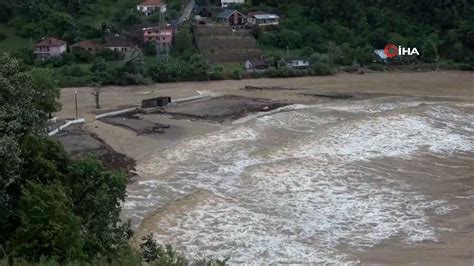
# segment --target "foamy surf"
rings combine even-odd
[[[191,257],[230,257],[230,263],[315,263],[350,264],[359,262],[355,252],[366,250],[387,241],[399,241],[408,245],[424,242],[436,242],[440,233],[450,228],[436,228],[431,219],[432,215],[443,216],[459,208],[446,197],[440,198],[420,192],[412,183],[411,161],[423,163],[422,156],[453,157],[474,151],[473,123],[472,114],[453,104],[400,101],[394,104],[377,102],[370,106],[368,101],[341,104],[306,106],[292,106],[242,119],[220,131],[181,142],[176,147],[155,155],[136,167],[146,177],[138,183],[139,189],[129,191],[129,197],[123,212],[139,217],[151,219],[153,226],[147,225],[146,231],[155,231],[160,242],[172,244]],[[206,191],[205,196],[188,205],[180,202],[180,208],[151,216],[162,206],[170,206],[197,191]],[[399,165],[393,168],[384,163],[396,160]],[[416,173],[430,179],[432,174]]]

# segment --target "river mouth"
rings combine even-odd
[[[137,231],[136,239],[153,231],[160,242],[173,244],[176,248],[192,258],[229,258],[230,263],[320,263],[349,264],[361,262],[384,262],[380,257],[370,255],[372,251],[383,254],[382,248],[406,247],[414,249],[423,245],[441,245],[445,242],[457,243],[457,238],[453,236],[462,232],[468,237],[473,235],[468,219],[472,214],[474,159],[474,107],[472,103],[408,97],[384,97],[374,99],[305,105],[292,105],[267,113],[261,113],[235,121],[215,132],[181,141],[177,145],[151,155],[136,165],[140,178],[128,187],[128,197],[123,210],[124,217],[131,218]],[[472,254],[472,248],[465,246],[461,254]],[[411,262],[408,258],[401,257],[398,263]]]

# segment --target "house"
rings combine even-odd
[[[236,26],[243,25],[246,23],[246,19],[244,15],[238,11],[236,10],[225,9],[224,11],[219,14],[218,15],[217,17],[220,21],[228,23],[231,26]]]
[[[382,49],[378,50],[374,50],[374,58],[375,58],[374,62],[380,62],[386,64],[387,64],[391,61],[390,60],[385,53],[386,52]]]
[[[162,29],[159,27],[150,27],[144,28],[142,29],[143,33],[143,38],[144,42],[149,42],[151,41],[156,42],[160,44],[165,44],[171,46],[173,39],[173,29],[169,26],[166,27]]]
[[[245,4],[245,0],[221,0],[221,6],[225,8],[226,7],[227,7],[231,4]]]
[[[167,6],[164,0],[145,0],[147,1],[141,3],[136,6],[138,11],[142,13],[144,14],[142,15],[148,16],[152,14],[156,11],[158,10],[162,13],[165,13],[167,9]]]
[[[308,69],[310,65],[309,60],[305,59],[293,59],[287,61],[287,67],[291,69],[302,70]]]
[[[129,52],[133,50],[136,46],[135,44],[126,38],[122,36],[115,35],[110,37],[106,38],[106,44],[105,42],[104,48],[109,49],[116,52],[123,53]]]
[[[34,54],[38,57],[36,58],[44,59],[52,57],[56,57],[60,56],[67,51],[67,44],[65,41],[55,38],[50,37],[50,38],[43,39],[42,41],[34,45]]]
[[[82,41],[81,41],[72,45],[71,46],[71,51],[78,51],[83,50],[88,52],[92,54],[94,54],[101,50],[102,50],[103,47],[99,44],[93,40],[84,40]]]
[[[247,18],[247,23],[252,26],[265,27],[278,26],[280,18],[276,15],[259,11],[257,12],[252,12],[248,13]]]
[[[268,60],[263,59],[259,59],[257,60],[247,60],[245,63],[245,67],[247,71],[260,71],[268,69],[270,66],[270,64]]]

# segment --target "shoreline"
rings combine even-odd
[[[463,102],[469,109],[474,107],[474,73],[451,72],[397,73],[376,73],[363,75],[351,74],[323,77],[310,77],[283,79],[262,79],[231,81],[163,83],[146,86],[104,87],[103,106],[102,111],[132,104],[137,105],[143,99],[159,96],[170,96],[174,99],[197,95],[205,91],[221,95],[235,95],[252,99],[266,99],[274,101],[288,101],[292,103],[309,105],[360,102],[363,106],[378,103],[396,104],[405,100],[428,102]],[[79,103],[86,116],[85,130],[96,135],[115,151],[135,160],[137,165],[137,175],[128,186],[128,191],[140,191],[147,182],[159,182],[151,177],[143,174],[140,169],[156,156],[171,151],[181,143],[223,130],[238,127],[242,123],[232,123],[239,120],[248,123],[246,118],[266,113],[247,113],[238,120],[220,123],[215,121],[172,118],[170,114],[139,114],[140,119],[153,123],[170,125],[162,134],[139,134],[130,128],[108,124],[94,118],[97,111],[94,107],[93,97],[81,94]],[[421,243],[414,245],[398,244],[390,239],[362,252],[350,251],[364,263],[371,263],[430,262],[436,262],[427,255],[438,257],[436,252],[452,248],[458,249],[460,254],[465,254],[463,247],[465,238],[461,238],[456,234],[447,232],[440,235],[441,243]],[[134,230],[136,234],[130,243],[137,244],[141,236],[155,226],[162,214],[170,214],[176,211],[182,212],[194,204],[199,204],[200,197],[207,197],[207,192],[197,191],[197,194],[191,194],[174,203],[168,203],[154,212],[148,214],[149,206],[134,205],[134,217],[123,213],[125,219],[129,219],[137,226]],[[75,88],[69,88],[62,91],[62,98],[64,109],[59,116],[69,116],[73,110],[70,105]],[[402,256],[407,255],[407,259],[392,259],[390,255],[394,245],[398,247],[396,253]],[[245,90],[246,85],[258,87],[278,87],[283,89],[271,89]],[[191,109],[191,112],[199,111],[210,102],[203,101]],[[173,169],[155,173],[161,177],[166,176]],[[423,259],[417,260],[417,252],[422,252]],[[219,111],[228,105],[219,105],[215,111]],[[453,259],[452,262],[461,262],[463,259]]]

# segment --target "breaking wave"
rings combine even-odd
[[[152,219],[157,228],[146,228],[156,232],[158,241],[170,243],[192,257],[229,257],[231,263],[358,263],[354,250],[365,250],[391,239],[397,239],[408,244],[436,240],[439,230],[430,220],[430,215],[444,215],[458,207],[447,200],[419,192],[411,183],[408,162],[421,161],[425,154],[442,158],[474,151],[474,115],[469,106],[460,106],[450,103],[427,103],[407,100],[394,103],[374,102],[355,102],[307,106],[302,105],[286,107],[271,113],[261,113],[238,121],[221,131],[181,142],[177,146],[153,156],[136,168],[143,177],[133,189],[129,189],[129,197],[124,207],[125,215],[139,219]],[[208,191],[183,210],[172,212],[159,212],[161,207],[168,206],[198,191]],[[386,161],[397,159],[400,165],[395,168],[385,166]]]

